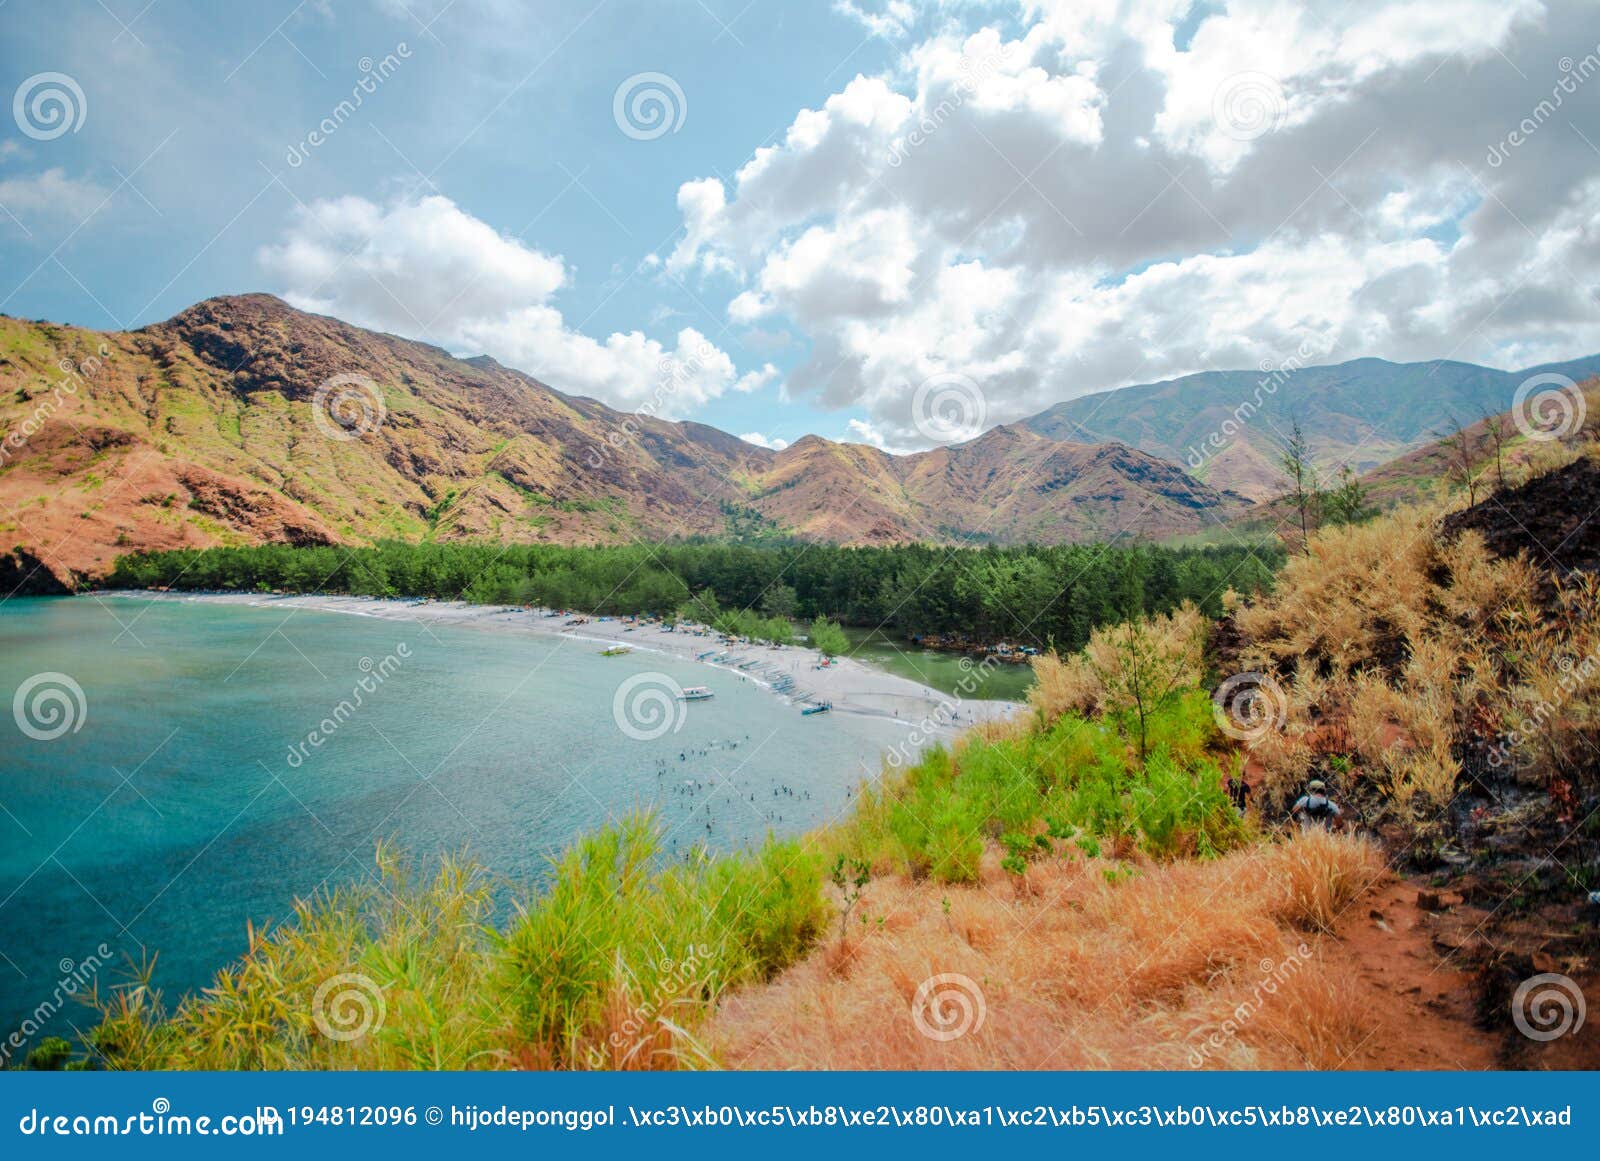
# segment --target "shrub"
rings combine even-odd
[[[990,741],[969,737],[956,756],[937,748],[897,778],[864,793],[855,818],[828,837],[837,850],[870,863],[880,872],[896,870],[949,883],[977,882],[986,842],[1004,838],[1040,850],[1067,853],[1088,843],[1129,844],[1154,858],[1212,854],[1238,845],[1247,833],[1223,790],[1223,772],[1206,750],[1217,739],[1208,697],[1196,690],[1174,694],[1169,705],[1151,714],[1147,725],[1152,755],[1142,764],[1113,722],[1068,714],[1043,729]]]

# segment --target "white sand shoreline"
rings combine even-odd
[[[727,645],[717,633],[667,630],[659,624],[577,614],[551,615],[550,610],[415,599],[393,599],[332,595],[284,595],[231,592],[157,592],[137,590],[107,590],[92,594],[98,597],[215,604],[336,613],[389,620],[518,633],[586,642],[601,646],[620,645],[730,672],[763,686],[796,705],[830,702],[834,711],[903,722],[914,748],[948,740],[976,722],[1011,716],[1019,707],[1016,702],[960,698],[846,656],[823,668],[821,653],[803,646]],[[788,679],[794,688],[781,692],[775,687]],[[718,657],[702,660],[700,655],[715,650]],[[584,624],[568,623],[585,616]]]

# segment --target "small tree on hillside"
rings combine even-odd
[[[1510,441],[1512,429],[1504,414],[1490,414],[1486,411],[1482,417],[1482,426],[1489,441],[1493,457],[1497,491],[1505,489],[1504,456],[1506,444]]]
[[[1368,488],[1347,464],[1340,468],[1340,485],[1324,495],[1323,507],[1329,522],[1338,525],[1359,523],[1374,513],[1366,504]]]
[[[1451,430],[1439,440],[1449,454],[1450,475],[1468,491],[1469,505],[1476,505],[1481,472],[1479,442],[1451,415]]]
[[[1182,689],[1198,684],[1201,678],[1204,622],[1192,605],[1186,604],[1169,615],[1143,618],[1096,632],[1086,652],[1089,667],[1102,689],[1102,703],[1109,711],[1127,713],[1136,729],[1139,760],[1144,763],[1149,749],[1148,728],[1151,719]]]
[[[1291,484],[1288,497],[1298,516],[1302,538],[1302,551],[1309,555],[1309,538],[1319,515],[1321,495],[1309,447],[1298,420],[1294,419],[1290,436],[1280,452],[1279,461]]]
[[[693,596],[680,607],[679,615],[683,620],[710,626],[714,625],[723,614],[720,604],[713,590],[709,588]]]

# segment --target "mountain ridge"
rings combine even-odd
[[[1137,450],[1051,440],[1012,424],[961,445],[902,456],[813,436],[777,453],[695,421],[668,422],[567,393],[483,355],[463,361],[434,346],[297,310],[268,294],[208,298],[165,321],[124,333],[0,318],[0,545],[16,547],[0,571],[8,592],[44,590],[103,575],[120,552],[237,543],[354,543],[386,537],[589,543],[725,535],[736,521],[782,535],[863,544],[919,540],[1066,541],[1192,532],[1237,510],[1244,501],[1191,479],[1181,468]]]
[[[1233,490],[1259,503],[1281,493],[1285,481],[1276,457],[1296,418],[1305,430],[1313,457],[1324,469],[1347,463],[1360,475],[1430,443],[1456,418],[1464,425],[1506,411],[1519,384],[1534,375],[1554,373],[1579,381],[1600,373],[1600,353],[1511,372],[1450,359],[1404,363],[1368,356],[1339,363],[1245,371],[1210,371],[1074,397],[1020,421],[1031,430],[1051,438],[1115,440],[1181,464],[1196,477],[1221,490]]]

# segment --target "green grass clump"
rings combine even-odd
[[[659,833],[648,818],[637,818],[579,840],[560,861],[555,885],[534,906],[520,913],[502,940],[494,988],[504,996],[510,1035],[522,1064],[539,1067],[639,1068],[692,1067],[711,1063],[693,1039],[692,1028],[729,987],[771,976],[806,953],[829,918],[818,857],[793,842],[769,841],[759,852],[714,858],[698,851],[684,864],[653,872]]]
[[[1177,697],[1149,720],[1150,757],[1140,765],[1126,735],[1114,720],[1065,715],[1047,728],[999,741],[972,741],[954,755],[943,749],[932,751],[896,780],[865,790],[856,817],[836,832],[833,841],[851,857],[868,861],[879,871],[901,871],[950,883],[976,883],[986,840],[997,840],[1008,850],[1007,868],[1047,853],[1100,852],[1103,841],[1116,851],[1138,850],[1151,857],[1207,856],[1236,846],[1248,833],[1225,794],[1223,771],[1209,749],[1218,739],[1205,693],[1193,690]]]
[[[168,1012],[159,993],[150,986],[150,964],[104,999],[96,995],[103,1021],[89,1036],[92,1052],[108,1068],[221,1070],[378,1068],[459,1069],[481,1065],[496,1047],[494,999],[484,986],[490,969],[486,924],[491,910],[490,882],[478,868],[447,856],[429,881],[417,882],[392,850],[379,847],[378,878],[297,903],[293,921],[269,933],[250,931],[250,949],[238,963],[218,973],[212,986]]]
[[[577,1068],[681,1068],[710,1064],[694,1033],[726,988],[769,977],[807,952],[829,918],[818,857],[793,843],[771,841],[754,853],[713,858],[697,850],[686,865],[660,866],[658,822],[641,814],[582,838],[556,865],[550,887],[512,917],[502,932],[491,925],[494,892],[487,874],[469,862],[445,857],[433,878],[419,883],[392,850],[379,848],[377,879],[298,903],[293,921],[268,933],[251,932],[248,954],[217,975],[213,985],[169,1010],[150,982],[151,964],[95,1001],[102,1019],[87,1041],[92,1064],[109,1068],[211,1070],[298,1069],[462,1069],[525,1066]]]

